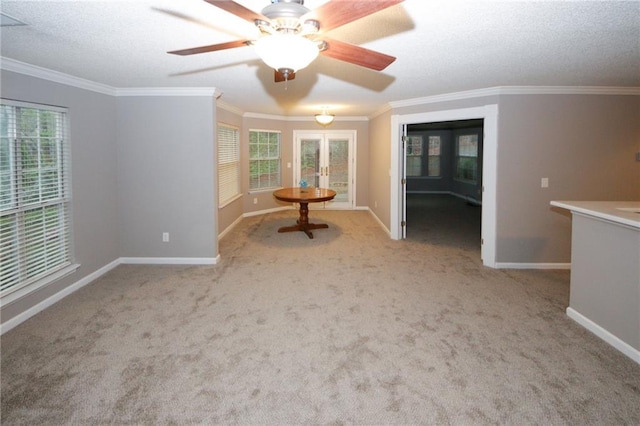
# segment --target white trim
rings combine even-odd
[[[499,86],[495,87],[474,90],[449,93],[438,95],[389,102],[391,109],[406,107],[436,103],[492,96],[515,95],[548,95],[552,94],[571,95],[627,95],[636,96],[640,95],[640,87],[609,87],[587,86]],[[387,111],[383,109],[381,113]]]
[[[391,235],[390,231],[378,217],[374,212],[374,211],[369,208],[367,208],[375,220],[380,226],[385,233],[390,237],[391,237]]]
[[[516,263],[500,262],[496,262],[495,267],[498,269],[528,269],[551,270],[571,270],[571,263]]]
[[[315,118],[313,114],[306,116],[286,116],[266,114],[260,113],[246,112],[241,115],[245,118],[251,118],[272,120],[305,122],[315,122]],[[365,116],[336,116],[334,121],[349,122],[354,122],[369,121],[369,118]]]
[[[640,95],[640,87],[590,86],[499,86],[495,87],[429,96],[389,102],[368,117],[364,116],[337,116],[335,121],[368,121],[392,109],[441,102],[490,96],[513,95],[557,94],[578,95],[627,95],[636,96]],[[14,72],[112,96],[204,96],[213,95],[217,100],[223,93],[214,87],[208,88],[117,88],[78,77],[0,56],[0,69]],[[246,112],[243,117],[252,118],[259,118],[288,121],[314,121],[312,114],[308,117],[303,116],[291,117]],[[224,102],[218,101],[217,105],[225,110],[240,115],[244,115],[241,110]]]
[[[235,201],[243,197],[243,193],[239,193],[236,195],[222,204],[218,206],[218,208],[219,210],[224,208],[231,204]]]
[[[263,210],[245,213],[243,213],[242,218],[244,218],[258,216],[266,214],[271,213],[289,210],[297,210],[297,208],[292,205],[290,206],[283,207],[279,207]]]
[[[216,106],[231,113],[241,116],[242,116],[244,112],[238,108],[227,103],[223,101],[218,100],[216,104]]]
[[[158,88],[124,88],[116,89],[116,96],[120,97],[141,96],[212,96],[217,98],[222,93],[213,87],[160,87]]]
[[[80,289],[111,270],[120,264],[120,259],[118,259],[88,275],[71,285],[58,292],[41,302],[24,311],[5,322],[0,325],[0,334],[3,334],[42,311],[56,303],[65,297]]]
[[[216,265],[220,260],[220,254],[214,258],[188,258],[184,257],[172,258],[158,258],[126,257],[120,258],[121,264],[135,264],[158,265]]]
[[[169,264],[190,265],[214,265],[220,262],[220,254],[214,258],[120,258],[91,273],[74,283],[58,292],[41,302],[13,317],[0,325],[0,335],[10,330],[69,295],[97,279],[116,267],[121,264],[150,264],[165,265]]]
[[[25,75],[75,87],[107,95],[115,96],[117,90],[113,87],[66,74],[48,69],[25,63],[4,57],[0,57],[0,69],[18,73]]]
[[[112,96],[213,96],[217,99],[223,94],[216,87],[197,87],[193,88],[189,87],[129,88],[117,88],[56,71],[29,64],[4,57],[0,57],[0,69],[18,73],[74,87]]]
[[[243,220],[243,216],[240,216],[232,223],[220,233],[218,235],[218,240],[220,240],[225,236],[233,229]]]
[[[401,224],[402,210],[402,194],[401,181],[402,159],[401,138],[403,125],[445,121],[451,121],[469,119],[484,119],[483,160],[483,180],[482,185],[484,189],[482,196],[482,239],[481,256],[484,266],[496,268],[496,248],[497,230],[496,226],[497,204],[496,198],[497,186],[498,119],[499,112],[497,104],[489,104],[484,106],[468,108],[391,116],[390,189],[390,230],[392,239],[400,239],[402,234]]]
[[[567,316],[594,334],[637,363],[640,364],[640,350],[636,349],[597,324],[570,307],[567,307],[566,312]]]
[[[377,117],[387,112],[392,110],[392,108],[390,104],[385,104],[387,105],[384,105],[376,111],[372,113],[372,114],[368,116],[369,120],[372,120]]]
[[[6,294],[0,298],[0,304],[3,306],[15,302],[15,301],[27,296],[32,293],[36,292],[75,272],[80,266],[80,264],[71,264],[69,265],[34,282],[33,282]],[[5,291],[9,291],[12,289],[10,288]]]

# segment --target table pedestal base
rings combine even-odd
[[[296,225],[283,227],[279,228],[278,231],[280,233],[300,231],[305,233],[310,239],[314,238],[311,230],[316,229],[324,229],[328,228],[328,224],[317,224],[309,223],[308,218],[308,203],[301,202],[299,211],[300,215]]]

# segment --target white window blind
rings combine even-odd
[[[1,100],[0,106],[0,259],[0,296],[5,296],[29,285],[35,285],[72,264],[73,258],[71,232],[70,150],[67,131],[67,116],[66,109]]]
[[[271,188],[275,188],[281,186],[281,153],[281,133],[277,131],[250,130],[249,137],[250,190],[254,190]]]
[[[218,124],[217,134],[218,144],[218,196],[219,206],[223,206],[240,194],[240,150],[239,131],[236,127]]]

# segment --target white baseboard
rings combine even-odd
[[[273,208],[271,209],[262,210],[253,212],[245,213],[242,216],[242,218],[257,216],[275,212],[283,211],[288,210],[297,210],[297,208],[292,205],[290,206]]]
[[[120,264],[120,259],[116,259],[116,260],[95,271],[55,294],[8,320],[0,325],[0,334],[3,334],[61,300],[65,297],[80,289],[111,270]]]
[[[607,343],[627,356],[640,365],[640,350],[636,349],[597,324],[570,307],[566,308],[566,314],[573,320],[603,340]]]
[[[220,240],[225,236],[232,230],[243,220],[243,216],[239,216],[237,219],[224,230],[220,233],[218,235],[218,240]]]
[[[120,258],[89,274],[81,279],[41,302],[13,317],[0,325],[0,335],[14,328],[25,321],[59,301],[102,276],[120,264],[152,264],[159,265],[163,264],[180,265],[214,265],[220,262],[220,255],[214,258]]]
[[[160,265],[216,265],[220,260],[220,255],[216,256],[218,257],[212,258],[148,258],[126,257],[120,258],[121,264],[137,264]]]
[[[391,232],[371,209],[368,209],[370,213],[372,216],[380,226],[385,233],[391,238]]]
[[[497,270],[498,269],[530,269],[553,270],[567,270],[571,269],[571,263],[516,263],[500,262],[496,262],[495,266]]]

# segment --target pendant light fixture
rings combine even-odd
[[[335,115],[333,114],[329,114],[326,107],[322,107],[322,113],[320,114],[316,114],[315,117],[316,122],[324,126],[326,126],[330,124],[334,121]]]

